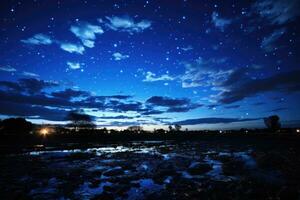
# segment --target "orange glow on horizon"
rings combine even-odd
[[[46,136],[50,134],[50,130],[47,128],[42,128],[42,130],[41,128],[39,132],[40,134],[41,135]]]

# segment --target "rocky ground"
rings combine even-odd
[[[297,146],[290,146],[280,147],[273,145],[263,146],[238,144],[206,142],[166,142],[154,141],[152,142],[134,142],[123,144],[98,145],[83,149],[52,149],[44,148],[19,154],[2,155],[0,165],[0,199],[190,199],[300,199],[300,161],[299,150]]]

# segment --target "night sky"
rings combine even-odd
[[[300,125],[300,68],[300,43],[299,32],[300,0],[216,1],[205,0],[124,1],[35,0],[13,1],[1,0],[0,10],[0,118],[15,117],[23,117],[35,123],[67,123],[66,116],[68,112],[74,110],[94,116],[97,125],[114,128],[118,127],[125,128],[132,125],[141,125],[148,129],[166,127],[170,124],[177,123],[188,129],[251,128],[264,126],[262,118],[275,114],[279,115],[283,126]]]

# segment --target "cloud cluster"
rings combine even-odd
[[[107,21],[106,20],[105,24],[108,28],[112,30],[117,31],[127,32],[131,34],[141,32],[151,27],[151,22],[147,20],[142,20],[138,22],[136,22],[131,18],[127,16],[123,17],[114,16],[112,17],[106,17]],[[102,21],[101,19],[100,21]]]
[[[82,53],[86,50],[85,49],[82,45],[70,43],[61,43],[60,46],[61,49],[70,53],[71,53],[84,54]]]
[[[300,1],[298,0],[258,0],[254,5],[254,7],[259,15],[266,19],[272,24],[282,25],[292,21],[296,19],[300,14]]]
[[[0,100],[0,104],[1,108],[0,110],[1,114],[7,115],[10,116],[16,116],[34,119],[40,119],[40,118],[48,120],[57,121],[61,121],[65,120],[65,116],[69,113],[65,110],[61,109],[50,109],[43,106],[33,106],[29,104],[23,104],[6,101]]]
[[[212,20],[212,22],[216,28],[221,29],[219,30],[224,31],[225,28],[232,23],[232,20],[231,19],[221,18],[217,12],[213,12],[211,16]]]
[[[67,64],[69,68],[69,69],[74,70],[82,68],[81,67],[80,63],[76,62],[67,62]]]
[[[226,61],[226,59],[225,58],[215,59],[213,58],[206,60],[200,57],[201,58],[199,58],[192,62],[184,62],[183,64],[185,68],[185,70],[184,74],[180,76],[181,81],[182,85],[183,88],[187,88],[200,87],[200,86],[205,87],[218,85],[218,83],[225,79],[227,76],[231,71],[231,69],[227,69],[227,71],[223,66]]]
[[[46,45],[57,44],[63,50],[67,52],[72,53],[83,54],[85,50],[85,47],[92,48],[95,46],[96,35],[100,35],[104,33],[103,28],[99,25],[92,24],[87,22],[81,22],[77,24],[70,27],[70,31],[81,41],[82,45],[77,43],[61,41],[53,39],[49,36],[45,34],[41,33],[36,34],[26,39],[22,39],[21,42],[26,44],[33,45]],[[127,32],[131,34],[136,33],[142,32],[146,29],[151,28],[151,22],[147,20],[143,20],[136,22],[128,16],[122,17],[115,16],[111,17],[107,17],[105,22],[101,19],[97,20],[101,23],[104,23],[104,26],[111,30],[125,32]],[[113,55],[116,60],[120,60],[125,59],[129,57],[128,55],[123,55],[118,52]]]
[[[56,40],[51,39],[49,36],[41,33],[37,34],[35,34],[35,35],[29,38],[20,41],[23,43],[30,45],[46,45],[57,44],[63,50],[70,53],[74,53],[83,54],[83,53],[85,50],[84,46],[80,45],[81,44],[76,44],[68,42],[63,42]]]
[[[4,81],[0,81],[0,87],[4,88],[9,91],[16,93],[26,93],[31,94],[42,93],[40,92],[46,88],[59,86],[58,85],[58,83],[50,81],[46,81],[38,79],[33,78],[30,78],[26,79],[21,79],[17,82]]]
[[[264,78],[259,79],[256,77],[261,67],[256,65],[237,68],[226,68],[225,66],[226,58],[218,59],[213,58],[206,60],[202,58],[198,58],[195,62],[184,62],[185,70],[184,74],[179,75],[175,78],[166,76],[164,77],[155,77],[155,74],[149,73],[144,81],[173,80],[180,80],[183,88],[202,87],[207,87],[216,92],[216,95],[211,95],[209,100],[216,103],[211,107],[234,103],[249,97],[255,96],[267,92],[283,92],[287,94],[300,91],[300,84],[299,79],[300,75],[300,71],[296,70],[277,74]],[[155,100],[159,103],[156,104],[162,106],[164,102],[169,102],[162,98],[154,98],[147,101],[150,103]],[[187,109],[181,108],[177,108],[168,109],[168,111],[185,111],[190,109],[187,105]],[[224,108],[239,108],[239,105],[233,105],[231,106],[227,106]]]
[[[129,55],[124,55],[118,52],[114,52],[116,53],[113,53],[114,60],[117,61],[123,60],[129,58]]]
[[[242,76],[236,81],[230,84],[224,85],[226,90],[222,92],[218,95],[218,99],[219,103],[224,104],[228,104],[236,102],[244,99],[250,97],[266,92],[271,92],[275,91],[277,92],[292,93],[300,91],[300,81],[299,83],[300,71],[296,70],[277,74],[266,78],[260,79],[246,79]]]
[[[20,41],[26,44],[35,45],[49,45],[53,43],[53,40],[48,36],[44,34],[40,33],[39,34],[35,34],[35,35],[27,39],[22,40]]]
[[[145,116],[165,113],[168,112],[185,112],[200,107],[201,105],[193,103],[188,99],[173,98],[156,96],[149,98],[146,102],[134,101],[130,95],[118,95],[102,96],[94,95],[87,91],[70,89],[61,90],[49,92],[49,90],[60,86],[59,83],[31,78],[29,79],[21,79],[17,82],[5,81],[0,81],[0,94],[1,98],[0,103],[0,114],[5,115],[13,115],[27,117],[31,118],[33,114],[37,119],[58,120],[63,119],[69,110],[84,109],[91,109],[96,112],[99,111],[103,111],[120,113],[133,112]],[[10,110],[6,109],[10,105]]]
[[[51,94],[53,97],[66,99],[70,99],[80,97],[85,97],[90,96],[90,93],[86,91],[76,90],[74,90],[69,88],[67,89],[66,89],[62,91],[52,92]]]
[[[208,59],[204,59],[200,57],[194,61],[183,62],[181,63],[185,69],[184,73],[174,76],[168,75],[170,74],[165,74],[158,76],[156,74],[149,71],[147,73],[143,73],[144,77],[143,82],[169,81],[176,81],[180,82],[183,88],[206,87],[215,87],[220,85],[228,76],[228,75],[232,73],[232,69],[226,69],[225,64],[227,58],[220,58],[216,59],[214,58]]]
[[[176,77],[173,77],[167,74],[166,74],[160,76],[156,76],[156,74],[149,71],[148,71],[145,76],[145,80],[144,78],[143,82],[149,82],[164,81],[171,81],[176,79]]]
[[[145,102],[148,104],[155,107],[163,107],[168,108],[164,111],[167,112],[187,112],[194,109],[198,108],[202,106],[201,104],[193,103],[189,100],[191,99],[183,98],[174,98],[159,96],[154,96],[150,98]],[[151,111],[154,112],[155,112],[155,110]]]
[[[70,31],[77,37],[82,41],[83,45],[89,48],[93,48],[94,46],[95,41],[96,37],[96,34],[102,34],[104,33],[103,29],[99,26],[97,25],[93,25],[89,23],[80,23],[80,24],[72,26],[71,25]]]

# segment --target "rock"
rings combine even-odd
[[[106,192],[112,192],[114,190],[112,186],[105,185],[104,187],[103,185],[103,190]]]
[[[163,169],[158,171],[153,175],[153,179],[155,183],[159,184],[163,184],[166,178],[169,177],[177,176],[178,174],[175,169]]]
[[[227,155],[219,155],[221,156],[217,156],[216,159],[224,163],[227,162],[229,162],[231,160],[231,156]]]
[[[92,199],[94,200],[114,200],[114,196],[112,194],[104,193],[103,194],[97,195],[97,196]]]
[[[130,188],[129,184],[125,185],[119,185],[119,186],[116,192],[115,193],[123,198],[127,197],[128,196],[127,193],[130,189],[131,187]]]
[[[285,157],[278,152],[270,152],[266,153],[262,153],[257,156],[256,159],[259,166],[260,167],[264,169],[282,169],[286,166],[287,160]]]
[[[205,173],[211,170],[212,170],[212,168],[209,164],[203,163],[192,163],[188,169],[187,171],[192,175],[200,175]]]
[[[235,159],[232,158],[230,161],[224,162],[223,167],[222,165],[223,174],[226,175],[235,175],[240,174],[242,173],[244,169],[244,165],[243,161]]]
[[[101,180],[97,179],[95,179],[91,181],[89,185],[90,188],[97,188],[101,182]]]

